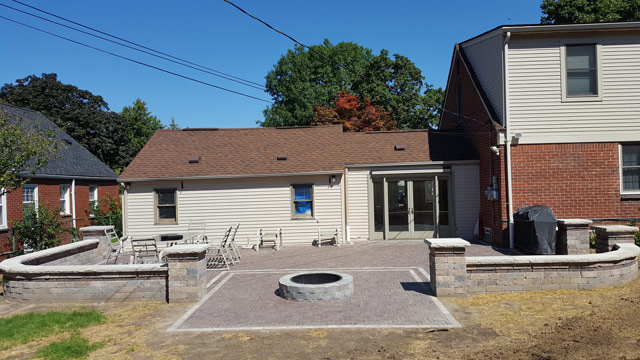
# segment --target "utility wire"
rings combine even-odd
[[[239,95],[267,103],[271,103],[270,101],[240,92],[219,86],[200,80],[174,72],[152,65],[102,49],[50,32],[9,18],[0,15],[0,18],[35,30],[76,44],[85,47],[125,60],[150,68],[166,73],[185,79],[218,89]]]
[[[225,2],[234,7],[238,10],[255,20],[263,24],[270,29],[284,36],[289,39],[295,43],[324,58],[336,64],[341,68],[351,72],[358,76],[365,77],[364,75],[327,56],[306,45],[295,39],[291,36],[275,28],[266,22],[248,12],[232,2],[228,0],[222,0]],[[18,1],[14,0],[12,1]]]
[[[28,12],[11,7],[7,5],[0,4],[6,7],[56,24],[62,26],[108,41],[154,56],[200,71],[208,73],[212,75],[217,76],[249,86],[263,90],[265,85],[248,80],[226,73],[168,54],[125,39],[77,22],[30,5],[17,0],[11,0],[14,2],[29,8],[87,29],[107,36],[164,56],[154,54],[93,34],[53,21]],[[201,68],[197,70],[194,66]],[[179,63],[182,62],[187,64]],[[193,65],[190,66],[185,64]]]

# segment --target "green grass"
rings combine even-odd
[[[0,350],[6,349],[19,344],[27,343],[36,339],[67,331],[72,331],[92,325],[103,323],[106,317],[99,312],[94,310],[81,310],[83,311],[61,312],[53,312],[42,313],[32,312],[7,318],[0,318]]]
[[[104,346],[104,343],[89,344],[88,340],[82,337],[77,334],[73,334],[70,338],[62,341],[54,342],[38,350],[35,356],[37,358],[42,358],[48,360],[56,360],[71,359],[86,358],[90,352],[100,348]]]

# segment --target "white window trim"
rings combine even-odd
[[[0,230],[3,230],[8,229],[7,212],[7,208],[6,201],[7,195],[4,188],[0,188],[0,205],[2,208],[2,214],[0,218]]]
[[[62,189],[66,189],[65,195],[64,197],[65,205],[64,209],[60,207],[60,214],[63,215],[68,216],[66,215],[71,215],[71,207],[70,205],[71,199],[70,195],[71,189],[70,185],[66,184],[61,184],[59,188],[62,193]],[[61,196],[59,200],[63,200]]]
[[[89,187],[89,198],[90,212],[89,216],[91,217],[95,217],[95,215],[92,210],[92,201],[98,204],[98,188],[97,184],[90,184]],[[91,200],[91,195],[93,194],[94,196],[94,200]],[[92,191],[92,186],[94,189],[94,191]]]
[[[596,102],[603,101],[602,71],[601,43],[585,42],[577,42],[563,42],[560,47],[561,67],[561,90],[562,102]],[[597,79],[598,95],[596,96],[591,95],[571,96],[567,96],[566,73],[566,45],[595,45],[596,59]]]
[[[37,211],[38,207],[38,185],[36,184],[26,184],[22,187],[33,188],[34,190],[34,202],[35,208]],[[22,204],[24,208],[24,201],[22,201]]]
[[[316,216],[315,202],[315,184],[305,183],[290,184],[290,190],[291,202],[290,200],[291,208],[291,220],[315,220]],[[295,188],[293,188],[297,186],[310,186],[311,190],[311,215],[295,215]]]
[[[640,190],[624,190],[623,177],[623,144],[619,144],[619,170],[620,194],[623,195],[640,195]],[[634,144],[629,144],[632,145]]]

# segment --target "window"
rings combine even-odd
[[[297,219],[308,219],[313,218],[314,213],[313,208],[313,185],[292,185],[292,194],[293,192],[292,201],[292,218]]]
[[[5,190],[4,188],[0,188],[0,229],[6,229],[7,227],[7,223],[6,204],[6,195]]]
[[[90,215],[91,217],[95,216],[95,207],[97,206],[98,196],[98,186],[96,185],[89,185],[89,197],[90,211]]]
[[[176,189],[157,189],[154,191],[155,197],[155,224],[177,224],[177,212]]]
[[[563,62],[563,74],[564,82],[563,101],[601,100],[601,74],[599,66],[599,47],[595,44],[590,44],[570,45],[568,44],[563,47],[564,51]]]
[[[69,215],[70,213],[70,200],[69,202],[70,194],[69,185],[60,185],[60,214],[65,215]]]
[[[456,116],[456,120],[458,124],[462,123],[463,114],[462,101],[462,88],[461,84],[457,84],[456,89],[456,102],[457,108],[456,112],[457,112]]]
[[[640,193],[640,144],[636,144],[632,145],[621,145],[621,189],[623,193]]]
[[[26,184],[28,185],[23,185],[22,189],[23,205],[23,211],[30,207],[37,207],[38,198],[37,185],[33,184]]]

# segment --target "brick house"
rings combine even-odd
[[[64,146],[59,150],[58,157],[51,159],[45,167],[39,169],[23,187],[6,193],[0,196],[0,260],[5,258],[11,252],[13,245],[10,228],[11,222],[21,220],[24,206],[34,203],[46,204],[51,207],[57,207],[61,208],[62,219],[70,222],[77,228],[88,225],[90,221],[90,203],[106,196],[118,197],[117,176],[111,169],[39,112],[5,104],[0,104],[0,112],[11,123],[16,123],[32,131],[52,131]]]
[[[480,160],[480,218],[479,235],[495,245],[505,247],[512,244],[513,214],[520,206],[545,205],[551,207],[558,218],[583,218],[601,222],[628,222],[640,215],[640,22],[563,25],[527,25],[501,26],[455,45],[448,79],[444,109],[439,126],[440,131],[463,131],[472,142]]]

